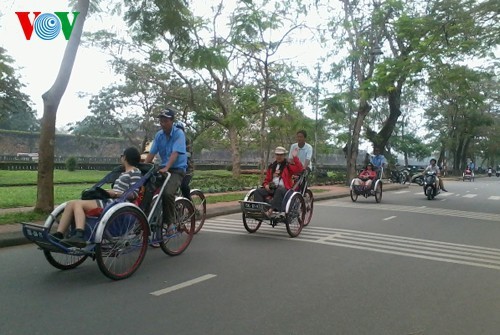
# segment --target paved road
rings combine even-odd
[[[382,204],[376,204],[373,197],[353,203],[347,198],[317,202],[313,220],[297,239],[289,238],[283,226],[273,227],[263,225],[256,234],[249,234],[244,230],[239,214],[211,218],[184,255],[170,258],[157,249],[150,249],[140,269],[129,279],[113,283],[102,275],[94,262],[88,261],[75,270],[63,272],[54,269],[44,260],[42,254],[31,245],[1,249],[0,265],[3,270],[0,282],[0,295],[5,303],[0,304],[0,334],[86,334],[93,332],[112,334],[155,334],[159,332],[169,334],[351,334],[355,335],[448,334],[498,334],[500,302],[500,215],[498,203],[500,180],[477,179],[475,183],[448,182],[449,194],[442,194],[434,201],[427,201],[419,187],[384,193]]]

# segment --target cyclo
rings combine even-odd
[[[128,278],[138,269],[144,258],[150,243],[158,243],[163,251],[167,254],[173,256],[181,254],[188,246],[192,240],[195,228],[195,212],[192,202],[185,198],[179,197],[175,199],[175,224],[168,226],[162,222],[162,199],[161,195],[170,177],[169,172],[164,176],[159,173],[153,164],[143,164],[138,165],[143,175],[141,179],[133,185],[118,198],[104,208],[86,213],[85,238],[88,244],[82,248],[70,246],[53,237],[52,233],[56,232],[59,221],[67,203],[63,203],[53,210],[42,226],[29,223],[23,223],[23,233],[26,238],[39,246],[48,262],[53,266],[62,270],[67,270],[75,268],[81,264],[89,257],[97,261],[98,267],[104,275],[114,280],[118,280]],[[102,180],[95,184],[93,188],[98,190],[105,184],[114,182],[123,170],[123,166],[119,166],[105,176]],[[134,202],[126,201],[135,190],[139,190],[139,195]],[[74,223],[67,233],[69,237],[75,232]]]
[[[467,168],[463,173],[463,181],[468,180],[472,182],[474,181],[474,176],[473,171],[469,168]]]
[[[381,203],[383,188],[383,184],[381,176],[383,176],[383,167],[381,167],[377,173],[377,177],[373,180],[370,186],[362,185],[355,185],[355,179],[351,180],[350,187],[350,196],[352,201],[356,203],[358,196],[362,196],[366,198],[371,196],[375,196],[375,200],[377,203]]]
[[[260,227],[263,221],[268,221],[273,228],[283,222],[290,237],[295,237],[299,235],[304,226],[308,225],[312,217],[314,200],[312,192],[308,187],[308,177],[311,170],[304,170],[297,178],[292,188],[288,190],[283,199],[281,211],[275,216],[269,217],[265,214],[271,207],[269,202],[271,198],[266,198],[264,202],[258,202],[254,200],[256,189],[251,189],[240,203],[242,214],[242,218],[245,229],[250,233],[256,232]]]

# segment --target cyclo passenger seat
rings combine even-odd
[[[144,211],[145,211],[145,208],[149,208],[149,205],[153,196],[154,188],[154,178],[151,178],[147,181],[139,188],[138,195],[132,202]],[[103,183],[110,183],[113,185],[115,181],[119,178],[120,174],[124,172],[124,168],[121,164],[112,170]],[[100,216],[105,208],[98,207],[93,209],[86,211],[85,212],[86,217],[91,218],[96,218]],[[143,177],[146,173],[150,171],[152,165],[147,163],[141,163],[137,166],[141,173]]]

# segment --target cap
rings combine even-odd
[[[171,109],[167,108],[159,113],[158,117],[163,117],[171,119],[174,119],[175,117],[175,111]]]
[[[276,154],[286,154],[288,152],[284,147],[278,146],[277,148],[276,146],[275,153]]]

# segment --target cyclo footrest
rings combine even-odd
[[[49,235],[48,228],[35,224],[22,222],[23,227],[22,230],[25,237],[30,241],[38,245],[42,249],[52,251],[65,251],[50,241],[51,237]]]

